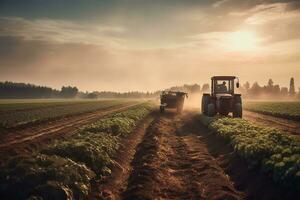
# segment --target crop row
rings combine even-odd
[[[29,156],[18,156],[11,159],[3,166],[0,175],[0,198],[9,199],[86,199],[91,189],[91,180],[110,174],[111,172],[110,168],[113,164],[112,158],[116,153],[120,145],[120,140],[132,132],[137,123],[144,118],[152,110],[152,105],[145,103],[133,107],[123,112],[111,114],[94,123],[77,130],[75,134],[69,140],[63,141],[59,141]]]
[[[247,110],[263,114],[271,115],[277,117],[278,117],[295,120],[300,121],[300,102],[247,102],[245,103],[244,104],[244,108]]]
[[[37,107],[27,110],[28,109],[22,110],[17,110],[8,112],[4,112],[0,113],[0,127],[10,128],[25,124],[46,120],[77,114],[88,112],[100,109],[103,109],[118,105],[124,104],[126,102],[115,100],[106,101],[92,101],[77,103],[68,103],[70,104],[62,103],[58,104],[54,102],[54,105],[48,105]]]
[[[201,115],[201,121],[205,124],[215,133],[227,141],[238,155],[247,162],[250,168],[259,168],[269,176],[271,176],[275,182],[285,187],[289,187],[291,190],[298,191],[300,190],[300,139],[296,137],[285,134],[276,129],[266,128],[254,125],[242,119],[224,118],[209,118]]]

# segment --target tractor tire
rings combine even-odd
[[[208,115],[208,106],[210,103],[210,95],[208,94],[203,94],[201,106],[201,110],[202,114],[207,115]]]
[[[233,117],[236,118],[242,118],[242,104],[240,103],[236,103],[238,104],[235,104],[233,113]]]
[[[207,116],[212,117],[214,117],[216,114],[216,109],[214,104],[210,103],[207,107],[208,107],[207,112]]]
[[[242,103],[242,99],[240,94],[235,94],[234,97],[234,104],[240,103],[241,105]]]
[[[160,106],[160,112],[163,113],[164,113],[165,109],[165,107],[164,106]]]

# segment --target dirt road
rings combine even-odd
[[[243,113],[243,118],[249,121],[257,124],[260,125],[272,128],[276,128],[283,131],[283,132],[294,135],[300,135],[300,123],[292,120],[284,119],[267,115],[259,114],[257,113],[244,110]]]
[[[3,160],[11,155],[31,152],[47,143],[56,139],[67,137],[72,134],[73,134],[74,130],[86,124],[91,123],[104,116],[112,113],[128,109],[128,108],[138,104],[136,103],[129,103],[131,104],[126,104],[115,106],[109,108],[88,113],[64,118],[55,121],[51,121],[34,126],[30,126],[23,129],[3,134],[0,135],[0,155]]]

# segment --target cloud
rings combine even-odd
[[[290,4],[286,3],[277,3],[273,4],[265,4],[257,6],[245,13],[243,14],[250,15],[245,21],[245,23],[252,25],[260,25],[268,23],[274,21],[280,20],[280,21],[293,19],[297,18],[297,20],[300,16],[300,12],[298,10],[290,11],[288,9]]]
[[[28,20],[23,18],[15,17],[0,17],[0,36],[10,36],[21,37],[27,40],[38,40],[51,42],[68,43],[98,44],[99,45],[113,45],[117,46],[121,45],[123,39],[121,37],[127,30],[123,27],[108,26],[95,24],[81,23],[65,20],[42,19]]]
[[[282,82],[293,73],[300,79],[299,68],[300,43],[299,36],[299,30],[295,27],[300,27],[299,4],[288,1],[254,0],[202,1],[184,1],[178,0],[154,1],[132,0],[120,1],[114,4],[109,1],[102,2],[100,7],[85,4],[81,9],[62,3],[63,9],[58,10],[58,0],[54,2],[50,10],[43,4],[42,8],[38,4],[50,1],[38,1],[34,8],[24,9],[31,7],[22,1],[22,11],[15,12],[13,6],[5,12],[5,6],[0,6],[1,15],[0,20],[0,80],[6,80],[30,82],[57,87],[67,84],[77,85],[81,90],[152,90],[184,83],[198,82],[203,83],[212,75],[221,73],[239,75],[246,79],[255,79],[261,76],[278,76]],[[235,32],[253,32],[260,42],[259,51],[255,52],[232,51],[231,48]],[[101,2],[92,0],[76,0],[82,2]],[[28,0],[33,3],[37,0]]]
[[[213,4],[212,6],[216,8],[219,7],[228,2],[232,0],[220,0],[214,3]]]

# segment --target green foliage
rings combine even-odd
[[[85,135],[81,135],[68,141],[58,142],[41,151],[41,153],[49,155],[57,155],[62,157],[69,158],[77,162],[83,163],[89,168],[93,170],[98,175],[103,173],[106,169],[112,162],[111,157],[116,151],[119,147],[118,138],[109,134],[105,133],[94,135],[96,134],[85,133]]]
[[[70,159],[64,158],[57,156],[51,156],[39,154],[29,156],[15,157],[9,161],[4,169],[0,173],[0,195],[8,199],[24,199],[34,194],[39,187],[55,182],[59,182],[62,188],[66,188],[73,191],[72,193],[76,199],[85,199],[90,189],[90,180],[95,177],[94,173],[84,165],[75,162]]]
[[[210,129],[220,136],[227,140],[234,149],[236,153],[248,163],[250,167],[260,167],[265,172],[272,175],[274,181],[285,186],[294,188],[295,190],[300,189],[300,181],[299,177],[300,169],[300,139],[283,133],[276,129],[264,128],[250,123],[243,119],[231,118],[221,118],[209,119],[205,116],[201,116],[201,120],[208,124]]]
[[[26,124],[34,122],[57,118],[66,116],[88,112],[100,109],[104,109],[110,107],[126,103],[127,102],[115,100],[91,101],[78,101],[72,100],[74,101],[53,102],[23,103],[0,104],[0,126],[7,128],[15,127],[19,125]]]
[[[132,107],[125,111],[109,115],[92,124],[85,126],[80,129],[67,141],[59,141],[43,149],[34,155],[23,157],[17,157],[13,158],[4,166],[4,170],[0,172],[0,197],[5,197],[8,199],[24,199],[30,197],[30,199],[66,199],[70,198],[81,199],[86,199],[91,188],[90,184],[90,180],[101,175],[107,175],[111,172],[110,168],[113,162],[112,159],[120,145],[120,139],[131,133],[138,122],[151,112],[152,107],[146,103]]]
[[[246,110],[255,112],[274,116],[289,119],[300,121],[300,102],[247,102],[243,105]]]

